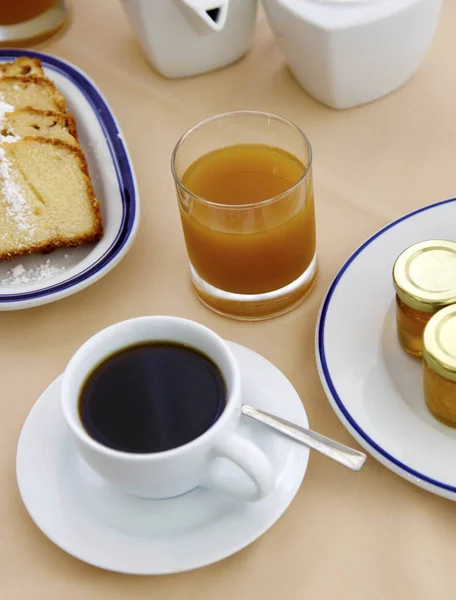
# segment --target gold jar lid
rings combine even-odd
[[[428,240],[413,245],[406,249],[396,260],[393,270],[393,282],[398,296],[404,303],[414,309],[428,313],[433,313],[450,304],[456,303],[456,243],[444,240]]]
[[[441,310],[431,317],[425,328],[423,340],[424,352],[424,359],[428,366],[445,378],[456,382],[456,305],[451,305]]]

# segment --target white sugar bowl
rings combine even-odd
[[[426,54],[435,32],[442,0],[262,0],[269,23],[292,71],[298,81],[307,92],[321,102],[335,108],[348,108],[377,99],[398,88],[410,78]]]
[[[122,0],[128,18],[150,63],[165,77],[174,78],[194,75],[226,66],[240,58],[246,53],[251,43],[256,19],[257,0]]]

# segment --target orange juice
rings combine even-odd
[[[280,289],[295,281],[306,271],[315,255],[316,245],[314,203],[311,173],[301,182],[307,168],[300,160],[283,149],[261,144],[239,144],[221,148],[204,155],[190,165],[180,180],[191,194],[180,193],[180,209],[187,250],[193,267],[201,278],[218,289],[241,294],[261,294]]]
[[[8,25],[20,23],[36,17],[46,11],[57,3],[57,0],[1,0],[0,5],[0,25]]]

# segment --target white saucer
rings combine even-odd
[[[345,426],[366,450],[391,470],[411,482],[427,490],[456,501],[456,430],[445,426],[432,417],[426,407],[424,400],[421,363],[407,356],[397,341],[395,317],[395,294],[392,283],[392,270],[395,259],[409,245],[427,239],[456,239],[456,199],[425,207],[404,217],[384,228],[367,241],[350,257],[334,280],[323,303],[316,334],[316,351],[320,377],[333,408]]]
[[[20,436],[17,453],[17,477],[20,494],[31,517],[46,536],[63,550],[85,562],[109,570],[133,574],[166,574],[195,569],[223,559],[249,545],[273,525],[286,509],[298,491],[307,467],[308,449],[243,416],[242,431],[265,451],[276,468],[277,480],[274,491],[264,500],[249,504],[234,501],[218,493],[199,488],[181,497],[160,501],[146,500],[124,495],[111,488],[87,466],[77,453],[61,414],[59,393],[61,383],[59,377],[41,396],[27,418]],[[299,396],[284,375],[266,359],[242,346],[229,343],[240,365],[246,402],[308,427],[307,417]]]

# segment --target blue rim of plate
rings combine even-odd
[[[2,49],[0,53],[0,62],[14,59],[25,54],[31,57],[40,59],[45,67],[57,72],[76,85],[92,108],[98,119],[106,139],[115,169],[122,201],[122,220],[115,239],[103,255],[94,263],[78,274],[54,285],[36,290],[27,292],[12,294],[0,294],[0,303],[7,303],[33,300],[66,290],[84,282],[106,267],[124,248],[134,230],[137,212],[137,196],[134,175],[126,148],[121,138],[117,123],[107,103],[92,82],[79,70],[65,61],[40,52],[28,50]]]
[[[326,359],[324,341],[326,318],[332,297],[345,272],[356,259],[369,245],[386,232],[400,223],[416,215],[440,206],[456,202],[456,197],[432,204],[409,213],[387,225],[372,236],[353,253],[341,268],[330,286],[321,308],[319,320],[317,326],[317,341],[319,358],[324,379],[334,401],[340,411],[349,424],[366,443],[389,462],[410,475],[426,483],[456,494],[456,487],[443,483],[413,469],[390,454],[380,446],[362,429],[351,415],[338,393],[332,380]]]

